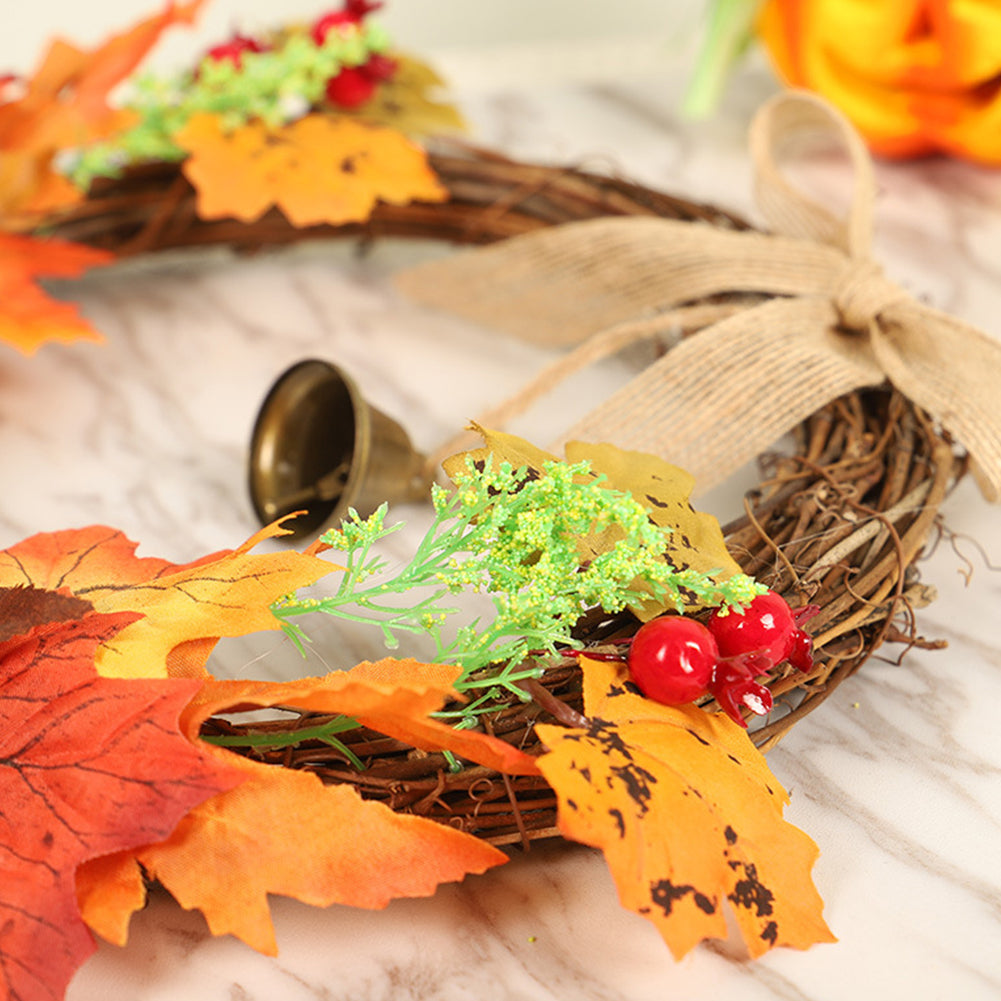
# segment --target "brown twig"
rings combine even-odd
[[[887,387],[850,393],[817,411],[795,431],[793,452],[766,456],[763,480],[745,499],[744,512],[726,527],[727,542],[742,567],[797,604],[807,597],[822,607],[814,623],[815,667],[808,678],[781,674],[768,682],[775,694],[799,698],[798,706],[753,734],[760,747],[770,747],[825,700],[886,641],[935,647],[915,634],[913,608],[929,599],[916,577],[916,563],[934,532],[947,535],[955,548],[958,537],[941,526],[939,507],[967,466],[946,435],[909,401]],[[458,144],[433,154],[430,161],[453,197],[445,204],[380,205],[364,225],[296,229],[276,210],[251,223],[198,219],[192,191],[174,164],[153,164],[129,170],[119,179],[96,183],[89,198],[54,223],[53,234],[132,255],[170,248],[226,245],[241,253],[321,237],[428,237],[470,245],[488,243],[555,224],[612,215],[643,214],[743,229],[747,223],[715,208],[672,197],[617,178],[576,169],[530,165]],[[453,825],[502,845],[555,834],[555,795],[539,776],[507,776],[473,765],[452,773],[441,754],[425,754],[363,726],[338,736],[366,766],[361,773],[347,764],[343,752],[319,742],[250,752],[258,759],[286,767],[309,768],[328,782],[350,782],[363,796]],[[588,727],[581,703],[581,675],[576,664],[564,664],[523,685],[534,706],[503,698],[486,717],[494,735],[532,754],[541,751],[533,726],[541,712],[569,727]],[[637,628],[632,616],[582,619],[574,637],[588,643]],[[311,724],[311,718],[294,717],[270,725],[291,731]],[[239,732],[235,725],[216,719],[206,725],[216,733]]]

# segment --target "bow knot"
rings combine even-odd
[[[526,338],[551,343],[579,341],[577,347],[538,374],[519,394],[477,422],[495,428],[570,373],[634,342],[673,330],[696,330],[569,429],[561,440],[615,441],[620,447],[653,452],[689,470],[704,488],[725,478],[831,399],[857,388],[890,383],[939,421],[968,452],[971,468],[986,497],[1001,501],[1001,412],[996,403],[1001,377],[1001,344],[985,334],[918,301],[888,279],[869,256],[875,188],[872,163],[862,139],[839,112],[814,95],[786,91],[765,104],[756,116],[750,135],[758,203],[770,233],[733,231],[669,219],[629,216],[574,222],[520,236],[413,269],[405,285],[417,298]],[[777,162],[803,138],[820,136],[837,142],[851,161],[853,194],[847,216],[839,216],[795,188]],[[733,301],[733,292],[753,293],[748,302]],[[863,332],[865,337],[844,337],[845,331]]]
[[[871,326],[887,310],[898,304],[911,298],[904,290],[885,277],[882,267],[870,260],[853,260],[837,280],[833,288],[832,297],[838,316],[840,326],[854,332],[868,332]]]

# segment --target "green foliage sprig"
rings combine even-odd
[[[540,659],[577,644],[570,632],[584,611],[597,606],[612,614],[652,596],[670,601],[680,612],[693,597],[712,605],[743,605],[765,589],[743,574],[717,581],[711,574],[675,570],[664,557],[669,531],[652,524],[646,511],[630,494],[606,488],[602,478],[590,477],[588,464],[545,463],[541,477],[503,463],[478,468],[467,458],[465,471],[456,476],[456,491],[433,487],[434,520],[410,561],[392,576],[373,546],[402,525],[385,526],[385,506],[366,520],[353,513],[341,527],[327,533],[322,540],[344,554],[346,567],[335,594],[321,598],[290,597],[276,604],[273,610],[300,643],[303,638],[291,619],[317,611],[378,625],[389,648],[397,647],[400,633],[427,633],[435,643],[435,661],[462,666],[456,689],[476,697],[456,713],[460,725],[472,725],[479,709],[500,689],[525,697],[517,682],[541,674]],[[462,625],[450,636],[445,629],[456,610],[452,597],[470,589],[492,597],[494,618]],[[582,563],[578,540],[614,528],[621,538],[606,551]]]
[[[96,177],[117,177],[128,164],[153,160],[178,161],[188,155],[172,139],[197,112],[219,115],[225,128],[235,130],[250,120],[259,120],[275,127],[297,119],[322,102],[327,82],[343,68],[362,65],[373,55],[389,50],[390,37],[377,22],[367,22],[348,29],[328,32],[323,44],[318,46],[304,30],[290,30],[263,52],[242,52],[239,67],[229,59],[204,58],[196,69],[165,77],[147,73],[136,78],[133,92],[122,106],[139,116],[134,127],[106,141],[72,152],[64,164],[65,173],[78,186],[86,190]]]

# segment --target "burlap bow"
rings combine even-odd
[[[976,329],[922,303],[886,278],[869,255],[875,185],[871,161],[860,138],[842,115],[814,95],[787,92],[769,101],[756,115],[750,137],[758,202],[772,235],[655,218],[614,217],[554,227],[413,269],[401,283],[416,298],[532,339],[552,343],[588,339],[541,374],[513,398],[477,420],[495,428],[571,372],[640,338],[702,326],[566,432],[560,439],[609,440],[622,447],[654,452],[691,471],[703,488],[720,481],[820,407],[841,394],[888,381],[937,419],[969,453],[972,469],[985,496],[1001,500],[1001,345]],[[821,131],[847,151],[854,169],[854,193],[848,214],[841,219],[790,185],[776,161],[790,144]],[[712,295],[749,292],[736,303],[684,305]]]

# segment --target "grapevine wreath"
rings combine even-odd
[[[816,846],[781,817],[787,796],[760,756],[886,643],[920,644],[914,614],[935,595],[915,569],[949,489],[969,468],[991,499],[999,495],[1001,434],[979,375],[997,365],[997,349],[985,336],[903,295],[867,256],[871,169],[855,133],[820,100],[793,94],[764,108],[751,135],[767,234],[722,211],[579,169],[525,164],[453,142],[425,150],[412,137],[459,125],[429,68],[394,51],[363,0],[266,37],[233,36],[177,78],[140,77],[123,107],[106,101],[169,24],[194,18],[201,3],[174,5],[89,52],[56,42],[31,80],[5,80],[0,107],[0,335],[27,352],[48,340],[94,335],[70,304],[53,302],[35,282],[136,254],[219,245],[251,250],[321,237],[429,236],[471,248],[400,276],[416,299],[571,349],[513,399],[480,418],[472,438],[441,449],[450,485],[429,488],[436,518],[409,565],[391,575],[378,550],[391,528],[384,505],[345,513],[340,506],[371,444],[363,408],[339,468],[294,463],[292,475],[251,485],[266,527],[242,546],[182,566],[135,554],[135,544],[103,525],[36,535],[0,553],[0,709],[3,713],[0,974],[12,997],[58,996],[93,947],[91,931],[120,944],[153,882],[204,914],[211,930],[274,953],[267,894],[375,908],[505,861],[500,848],[561,836],[603,849],[624,904],[654,923],[676,957],[725,930],[729,907],[750,954],[832,940],[810,878]],[[213,679],[210,654],[218,638],[277,628],[306,643],[309,616],[324,613],[373,621],[391,643],[410,630],[435,639],[434,663],[391,657],[323,677],[276,683]],[[548,452],[498,429],[561,376],[637,340],[654,338],[665,352]],[[854,210],[844,221],[790,189],[775,160],[788,140],[819,127],[845,147],[856,169]],[[788,433],[793,444],[762,459],[763,478],[724,529],[689,503],[694,481],[711,484]],[[485,591],[491,612],[452,629],[452,598]],[[325,530],[306,547],[254,552],[263,539]],[[338,372],[314,360],[296,369],[323,385]],[[732,420],[733,373],[740,373],[742,426]],[[255,437],[255,471],[267,462]]]

